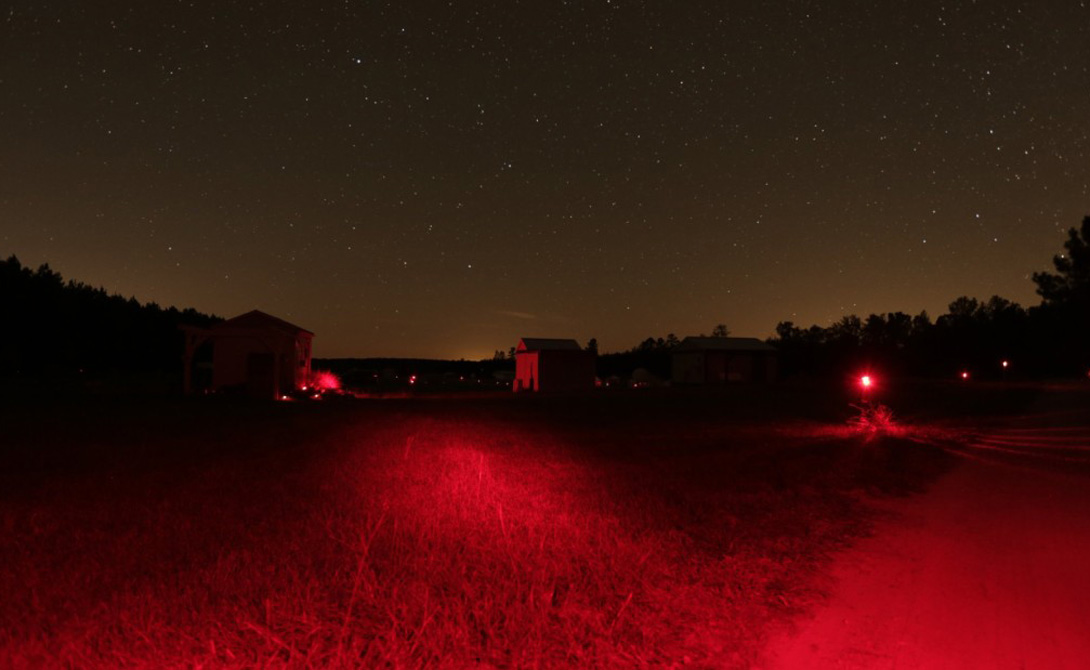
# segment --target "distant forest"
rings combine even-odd
[[[137,299],[108,294],[106,290],[74,281],[66,281],[46,264],[34,270],[23,266],[14,255],[0,262],[0,312],[5,320],[0,335],[0,375],[31,380],[46,377],[56,381],[77,378],[90,381],[117,376],[150,375],[180,379],[183,336],[179,328],[182,324],[205,327],[222,320],[190,309],[162,308],[154,303],[141,304]]]
[[[967,371],[973,378],[1006,378],[1085,377],[1090,373],[1090,216],[1084,218],[1080,229],[1070,228],[1063,252],[1053,257],[1054,272],[1037,272],[1031,276],[1042,303],[1027,309],[997,295],[983,301],[963,295],[949,304],[947,313],[932,319],[925,311],[913,316],[902,312],[846,316],[830,326],[800,327],[788,320],[778,323],[775,336],[766,340],[779,349],[780,373],[782,377],[826,377],[852,373],[867,366],[891,375],[918,377],[953,377]],[[642,368],[663,379],[669,378],[670,352],[680,341],[674,334],[648,338],[628,351],[600,356],[599,374],[623,376],[625,371]],[[712,334],[725,334],[725,326],[719,325]]]
[[[780,322],[768,342],[779,348],[781,377],[827,377],[848,374],[861,367],[872,367],[889,375],[920,377],[954,377],[964,371],[977,378],[1085,377],[1090,371],[1090,215],[1082,221],[1081,229],[1070,228],[1063,252],[1053,258],[1054,272],[1039,272],[1031,276],[1042,302],[1028,309],[996,295],[986,300],[960,296],[949,305],[947,313],[932,319],[925,311],[915,315],[898,312],[845,317],[830,326],[800,327],[789,321]],[[94,379],[145,374],[173,379],[180,376],[182,345],[181,325],[208,327],[221,319],[189,309],[164,308],[117,295],[74,281],[66,282],[46,264],[32,271],[13,256],[0,263],[0,312],[5,320],[0,332],[0,376],[32,379],[44,377]],[[670,378],[670,353],[681,339],[670,333],[664,337],[650,337],[626,351],[599,355],[598,376],[627,378],[640,369],[663,380]],[[493,359],[439,366],[418,361],[373,361],[366,371],[371,378],[381,370],[400,378],[413,374],[484,378],[512,365],[512,353],[497,351]],[[331,367],[362,370],[358,363],[344,360]],[[721,323],[712,328],[711,335],[728,335],[727,327]],[[592,337],[587,347],[597,352],[597,343]]]

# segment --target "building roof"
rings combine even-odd
[[[756,338],[688,336],[672,351],[678,352],[695,351],[757,352],[776,352],[776,348]]]
[[[521,338],[517,350],[518,351],[540,351],[545,350],[558,351],[583,351],[577,341],[573,339],[526,338]]]
[[[314,334],[312,332],[278,318],[257,310],[253,310],[212,326],[213,331],[230,329],[253,330],[273,330],[294,336],[300,333]]]

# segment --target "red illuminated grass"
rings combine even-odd
[[[454,401],[278,405],[273,409],[145,408],[141,417],[96,410],[60,429],[25,416],[2,470],[4,542],[0,559],[0,665],[17,667],[310,668],[403,667],[744,667],[753,660],[767,625],[804,609],[817,594],[816,571],[832,550],[866,528],[858,490],[906,490],[935,474],[935,456],[925,450],[823,436],[798,422],[782,425],[743,423],[722,414],[723,397],[673,404],[642,395],[589,408],[581,403]]]

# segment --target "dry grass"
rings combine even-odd
[[[744,667],[753,659],[767,624],[807,608],[819,591],[818,569],[832,551],[867,528],[862,492],[906,491],[936,475],[941,458],[916,447],[817,430],[811,422],[742,421],[754,412],[724,413],[721,397],[667,401],[628,396],[595,401],[428,400],[253,408],[192,405],[81,408],[12,417],[2,476],[0,663],[3,667],[161,668],[357,668]]]

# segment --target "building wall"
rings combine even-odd
[[[291,367],[292,373],[291,378],[291,382],[294,388],[298,389],[310,383],[311,377],[311,364],[312,336],[306,333],[300,333],[296,338],[295,342],[294,363]]]
[[[761,352],[686,351],[674,353],[672,357],[672,378],[675,384],[704,384],[713,385],[733,383],[773,382],[776,375],[776,356]]]
[[[539,390],[550,391],[573,391],[592,390],[595,385],[595,357],[593,353],[584,351],[564,351],[540,351],[540,364],[539,373],[540,379]]]
[[[309,348],[309,336],[304,344],[298,339],[278,333],[257,331],[252,333],[241,331],[233,333],[217,333],[213,339],[213,389],[218,390],[235,389],[256,397],[273,397],[301,388],[309,378],[310,367]],[[307,357],[299,359],[304,352]]]
[[[755,377],[756,361],[758,357],[763,358],[763,354],[734,354],[729,357],[727,361],[726,374],[726,382],[750,382],[757,381]]]
[[[539,352],[534,351],[532,352],[516,352],[516,377],[514,381],[513,388],[514,392],[525,391],[535,391],[539,390],[539,378],[538,374],[539,364]]]
[[[593,353],[575,350],[544,350],[521,352],[516,353],[516,377],[513,387],[515,391],[536,391],[555,392],[589,390],[593,389],[595,384],[595,357]]]
[[[672,379],[675,384],[701,384],[705,383],[704,357],[702,352],[679,352],[672,355]]]

